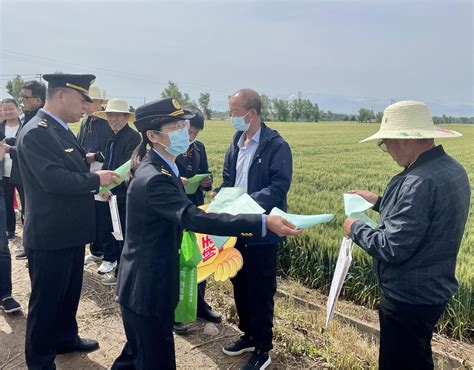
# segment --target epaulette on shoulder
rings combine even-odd
[[[38,127],[46,127],[44,128],[48,127],[48,121],[46,119],[42,119],[38,124]]]
[[[161,167],[160,170],[161,173],[165,175],[170,177],[172,176],[168,170],[167,170],[163,167]]]

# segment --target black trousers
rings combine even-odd
[[[447,304],[435,305],[415,305],[403,303],[382,297],[379,308],[380,330],[379,370],[396,370],[400,369],[409,370],[418,370],[433,369],[433,365],[431,345],[432,334],[435,326]]]
[[[26,362],[29,369],[49,369],[53,367],[57,346],[66,347],[72,344],[78,334],[78,328],[76,320],[76,315],[82,287],[85,246],[78,246],[57,250],[45,250],[27,249],[29,265],[29,271],[31,282],[31,291],[26,329],[26,342],[25,346]]]
[[[90,252],[95,256],[103,256],[105,261],[112,262],[116,260],[115,251],[112,247],[107,247],[106,243],[111,243],[113,238],[111,234],[112,230],[110,211],[108,202],[95,201],[96,234],[95,241],[90,244]]]
[[[205,295],[207,283],[207,281],[205,280],[198,284],[197,295],[197,313],[206,311],[211,308],[210,307],[205,300]]]
[[[234,294],[235,302],[239,319],[239,329],[248,337],[252,339],[255,345],[256,349],[267,351],[272,350],[272,334],[274,302],[273,298],[276,291],[276,286],[277,244],[271,244],[269,245],[246,246],[237,245],[237,249],[242,253],[244,263],[243,267],[231,281],[234,287]]]
[[[150,317],[142,316],[121,305],[122,317],[127,341],[121,353],[112,366],[112,370],[127,370],[176,369],[174,346],[173,330],[174,310],[166,313],[161,312],[159,317]]]
[[[14,233],[16,228],[16,219],[14,207],[14,203],[15,185],[12,183],[10,183],[10,177],[3,177],[2,182],[2,186],[5,200],[6,214],[6,224],[7,226],[6,231]]]
[[[21,221],[23,225],[24,223],[25,205],[25,196],[23,186],[19,184],[15,184],[15,187],[18,192],[20,200],[21,208]]]

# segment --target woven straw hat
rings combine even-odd
[[[101,89],[95,86],[91,86],[89,90],[89,96],[94,100],[100,100],[104,102],[104,103],[107,102],[107,98],[106,100],[102,95]]]
[[[413,139],[436,138],[450,138],[463,136],[458,132],[449,130],[435,126],[432,119],[429,110],[423,102],[407,100],[398,102],[391,105],[385,109],[379,131],[375,134],[361,141],[361,143],[371,140],[378,139]]]
[[[110,99],[108,102],[105,110],[96,112],[93,115],[100,118],[107,120],[107,113],[125,113],[129,114],[128,122],[131,123],[135,121],[135,113],[129,111],[129,106],[127,101],[120,99],[119,99],[113,98],[115,99]]]

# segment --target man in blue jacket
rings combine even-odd
[[[292,175],[292,155],[289,145],[276,131],[269,128],[261,120],[261,98],[255,90],[243,89],[235,93],[229,100],[232,125],[237,131],[226,153],[223,172],[223,183],[220,187],[242,187],[268,214],[274,206],[287,211],[287,194],[290,188]],[[223,348],[224,353],[231,356],[253,351],[253,355],[245,367],[263,369],[271,363],[269,352],[272,348],[273,297],[276,291],[276,270],[278,245],[283,239],[269,231],[265,237],[239,238],[235,247],[242,253],[244,261],[243,267],[232,281],[236,306],[239,319],[239,327],[243,334],[241,338]]]

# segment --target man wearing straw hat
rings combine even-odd
[[[23,181],[26,200],[25,226],[23,236],[28,257],[31,291],[26,329],[26,363],[29,369],[55,369],[54,359],[57,354],[79,351],[92,351],[99,347],[97,341],[79,338],[76,315],[82,287],[84,252],[84,246],[95,238],[94,196],[101,186],[107,186],[119,179],[113,171],[101,171],[90,173],[85,159],[86,154],[66,123],[78,121],[84,113],[86,104],[91,101],[88,92],[91,83],[96,77],[92,75],[60,74],[47,74],[42,77],[49,82],[45,106],[25,126],[18,136],[18,159]]]
[[[135,148],[140,144],[141,138],[138,132],[131,128],[128,124],[135,121],[135,114],[129,111],[129,106],[126,100],[119,99],[110,99],[104,112],[100,111],[94,113],[94,116],[107,120],[110,127],[113,133],[106,145],[105,149],[103,169],[112,170],[116,169],[128,161],[129,161]],[[108,285],[116,285],[119,261],[123,246],[123,241],[115,240],[111,233],[113,231],[109,208],[107,206],[101,219],[105,221],[96,226],[103,228],[98,233],[103,236],[104,244],[103,242],[104,252],[103,261],[97,272],[103,274],[111,272],[115,269],[114,275],[103,279],[103,284]],[[126,197],[127,189],[126,184],[123,183],[111,190],[111,193],[116,196],[118,208],[123,235],[125,236]],[[105,195],[105,200],[109,200],[109,196]]]
[[[446,305],[457,289],[458,285],[455,275],[456,260],[469,210],[470,196],[470,186],[465,169],[454,159],[447,154],[441,145],[435,146],[434,139],[460,137],[461,133],[436,127],[425,104],[417,101],[403,101],[391,105],[385,110],[379,132],[361,142],[378,139],[378,146],[390,155],[395,162],[405,169],[390,181],[382,197],[368,191],[357,190],[352,191],[374,204],[373,209],[381,213],[378,227],[373,229],[360,220],[353,218],[346,219],[343,226],[345,234],[374,258],[375,268],[381,291],[381,299],[379,308],[380,332],[379,369],[433,369],[431,346],[432,332]]]

